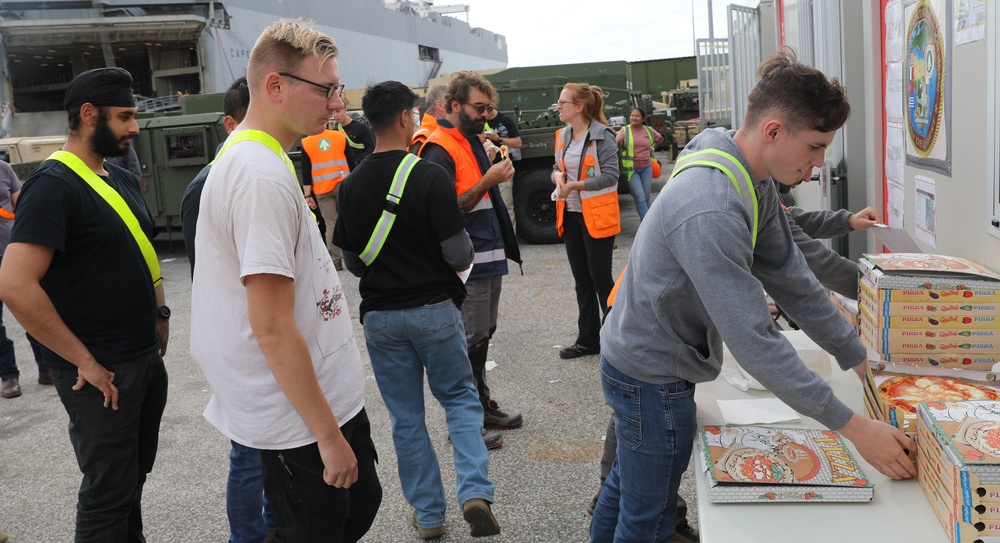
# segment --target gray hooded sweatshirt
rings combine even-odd
[[[805,258],[810,269],[823,286],[853,300],[858,300],[858,267],[857,262],[845,258],[826,246],[819,240],[844,235],[852,231],[849,221],[851,214],[848,210],[834,211],[830,210],[806,211],[794,206],[788,208],[788,220],[794,242]]]
[[[834,396],[828,384],[801,363],[794,348],[773,325],[763,293],[765,289],[811,339],[836,358],[841,368],[847,370],[865,359],[866,352],[853,329],[839,314],[792,240],[787,218],[770,179],[757,180],[732,137],[736,131],[707,130],[687,145],[685,153],[712,148],[734,155],[752,175],[759,200],[759,226],[756,248],[751,245],[752,218],[728,177],[716,168],[691,167],[667,183],[640,225],[617,296],[601,332],[601,353],[613,367],[635,379],[657,385],[682,380],[696,383],[714,380],[721,371],[723,339],[742,367],[789,406],[833,429],[841,428],[854,412]]]

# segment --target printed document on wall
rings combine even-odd
[[[886,83],[886,114],[888,122],[895,123],[900,123],[901,128],[904,119],[903,112],[904,99],[903,88],[903,64],[900,62],[890,62],[887,64]]]
[[[935,181],[929,177],[915,176],[915,232],[917,240],[926,243],[932,247],[936,247],[936,196]]]
[[[887,123],[886,128],[886,148],[885,167],[886,175],[889,181],[902,184],[904,179],[903,177],[905,161],[904,136],[905,132],[902,124],[891,123]]]
[[[955,42],[958,45],[984,39],[986,30],[986,0],[954,0]]]
[[[903,41],[904,31],[903,6],[901,1],[891,1],[886,5],[885,12],[885,62],[898,62],[903,60],[903,54],[904,50]]]
[[[904,190],[903,185],[889,180],[888,185],[888,199],[887,204],[888,212],[887,223],[889,227],[904,229]]]

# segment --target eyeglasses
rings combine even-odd
[[[465,103],[462,105],[467,105],[471,106],[476,109],[479,114],[486,112],[492,113],[495,108],[492,104],[470,103]]]
[[[341,96],[346,85],[342,84],[328,86],[317,83],[286,72],[279,72],[279,75],[292,78],[293,79],[310,84],[325,90],[325,98],[328,99],[335,93],[337,96]]]
[[[572,101],[563,101],[561,100],[556,102],[558,106],[568,105],[572,105],[575,103]]]

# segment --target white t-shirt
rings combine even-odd
[[[243,141],[230,148],[213,165],[202,193],[195,244],[198,256],[192,287],[191,353],[214,391],[204,413],[205,418],[233,441],[257,449],[283,449],[303,446],[317,441],[279,387],[252,332],[249,322],[244,277],[256,274],[277,274],[295,279],[295,321],[308,346],[320,386],[340,425],[348,421],[363,408],[365,386],[360,355],[341,283],[294,175],[276,153],[259,142]]]

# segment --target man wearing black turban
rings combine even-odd
[[[143,542],[140,502],[143,484],[155,460],[160,422],[167,395],[167,377],[162,357],[167,348],[169,310],[166,306],[158,261],[150,243],[155,220],[147,206],[137,180],[128,171],[104,162],[106,157],[123,155],[138,130],[130,73],[120,68],[100,68],[81,73],[68,85],[64,102],[69,118],[69,134],[65,146],[50,157],[24,183],[16,212],[17,216],[0,270],[0,297],[24,328],[43,344],[43,357],[52,369],[54,384],[70,418],[69,433],[83,477],[77,509],[75,542]]]

